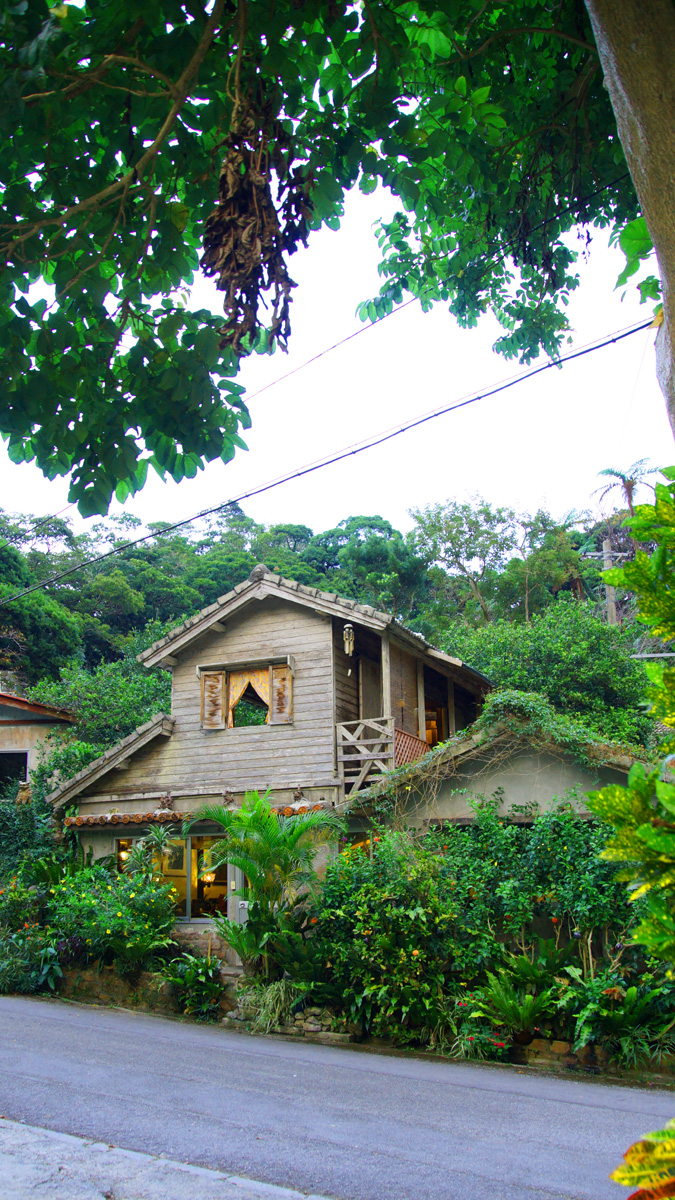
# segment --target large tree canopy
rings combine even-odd
[[[49,477],[72,472],[71,496],[85,513],[104,512],[116,486],[121,499],[143,486],[149,463],[177,479],[194,475],[206,460],[231,457],[249,420],[235,377],[242,355],[288,342],[292,288],[287,257],[322,224],[338,228],[345,191],[357,183],[367,193],[381,182],[401,198],[401,212],[381,231],[384,282],[381,296],[365,302],[363,315],[374,320],[410,292],[427,305],[442,299],[466,326],[491,307],[505,328],[498,349],[527,361],[541,349],[554,354],[566,332],[565,301],[577,282],[573,251],[561,236],[577,224],[626,223],[638,211],[585,7],[580,0],[521,0],[487,4],[472,0],[301,0],[89,0],[80,6],[37,0],[7,0],[0,19],[0,159],[2,276],[0,280],[0,364],[7,383],[0,400],[0,424],[14,461],[35,460]],[[192,307],[189,289],[200,264],[224,293],[224,318]]]

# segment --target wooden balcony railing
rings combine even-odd
[[[395,727],[393,718],[379,717],[341,723],[336,725],[338,763],[344,779],[346,793],[351,794],[374,782],[375,778],[398,766],[417,761],[430,749],[425,740]]]
[[[407,763],[415,762],[428,752],[429,748],[427,741],[396,727],[395,732],[395,766],[398,767]]]
[[[394,725],[393,718],[379,717],[341,723],[336,725],[338,763],[343,775],[346,793],[350,794],[359,790],[376,777],[393,768],[394,764]]]

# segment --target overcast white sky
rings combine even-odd
[[[259,521],[307,523],[318,533],[350,515],[381,514],[402,530],[410,526],[407,509],[478,492],[491,501],[531,511],[542,505],[555,515],[596,506],[597,472],[608,466],[624,468],[641,457],[663,466],[675,462],[675,448],[654,371],[654,330],[649,330],[454,414],[446,415],[381,447],[244,503],[245,511]],[[397,313],[250,402],[253,427],[245,436],[250,448],[230,464],[214,463],[192,481],[162,483],[151,470],[146,488],[123,508],[145,521],[176,520],[236,496],[253,486],[507,377],[523,369],[490,351],[500,328],[488,314],[475,330],[461,331],[443,305],[424,315],[416,303]],[[298,285],[293,303],[291,353],[246,360],[239,377],[250,395],[361,326],[353,315],[357,304],[378,291],[378,251],[371,225],[392,202],[385,195],[350,195],[341,231],[312,234],[309,248],[291,259],[291,272]],[[631,292],[623,302],[613,287],[624,260],[598,232],[569,310],[577,347],[650,316]],[[50,514],[67,506],[67,480],[47,481],[35,467],[12,465],[0,447],[0,509]],[[220,296],[203,279],[194,289],[196,302],[221,311]]]

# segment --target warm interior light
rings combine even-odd
[[[119,854],[120,859],[125,860],[129,857],[130,852],[126,850],[122,850]]]
[[[202,876],[204,882],[209,884],[215,882],[215,874],[211,873]]]

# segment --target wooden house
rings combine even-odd
[[[38,765],[38,749],[49,733],[74,721],[73,715],[64,710],[33,702],[9,692],[0,692],[0,797],[11,784],[27,782],[30,771]]]
[[[246,790],[270,791],[276,808],[290,812],[313,806],[337,806],[396,765],[417,760],[432,746],[475,720],[490,683],[480,673],[434,647],[381,611],[275,575],[258,565],[247,581],[172,631],[139,657],[146,667],[172,671],[172,714],[160,714],[51,793],[55,809],[77,805],[78,815],[69,817],[95,855],[128,853],[132,839],[154,822],[176,823],[206,803],[239,804]],[[227,896],[238,886],[235,875],[203,876],[203,862],[216,830],[197,826],[189,838],[178,838],[164,865],[165,874],[176,882],[185,918],[203,918],[216,911],[232,911]]]

